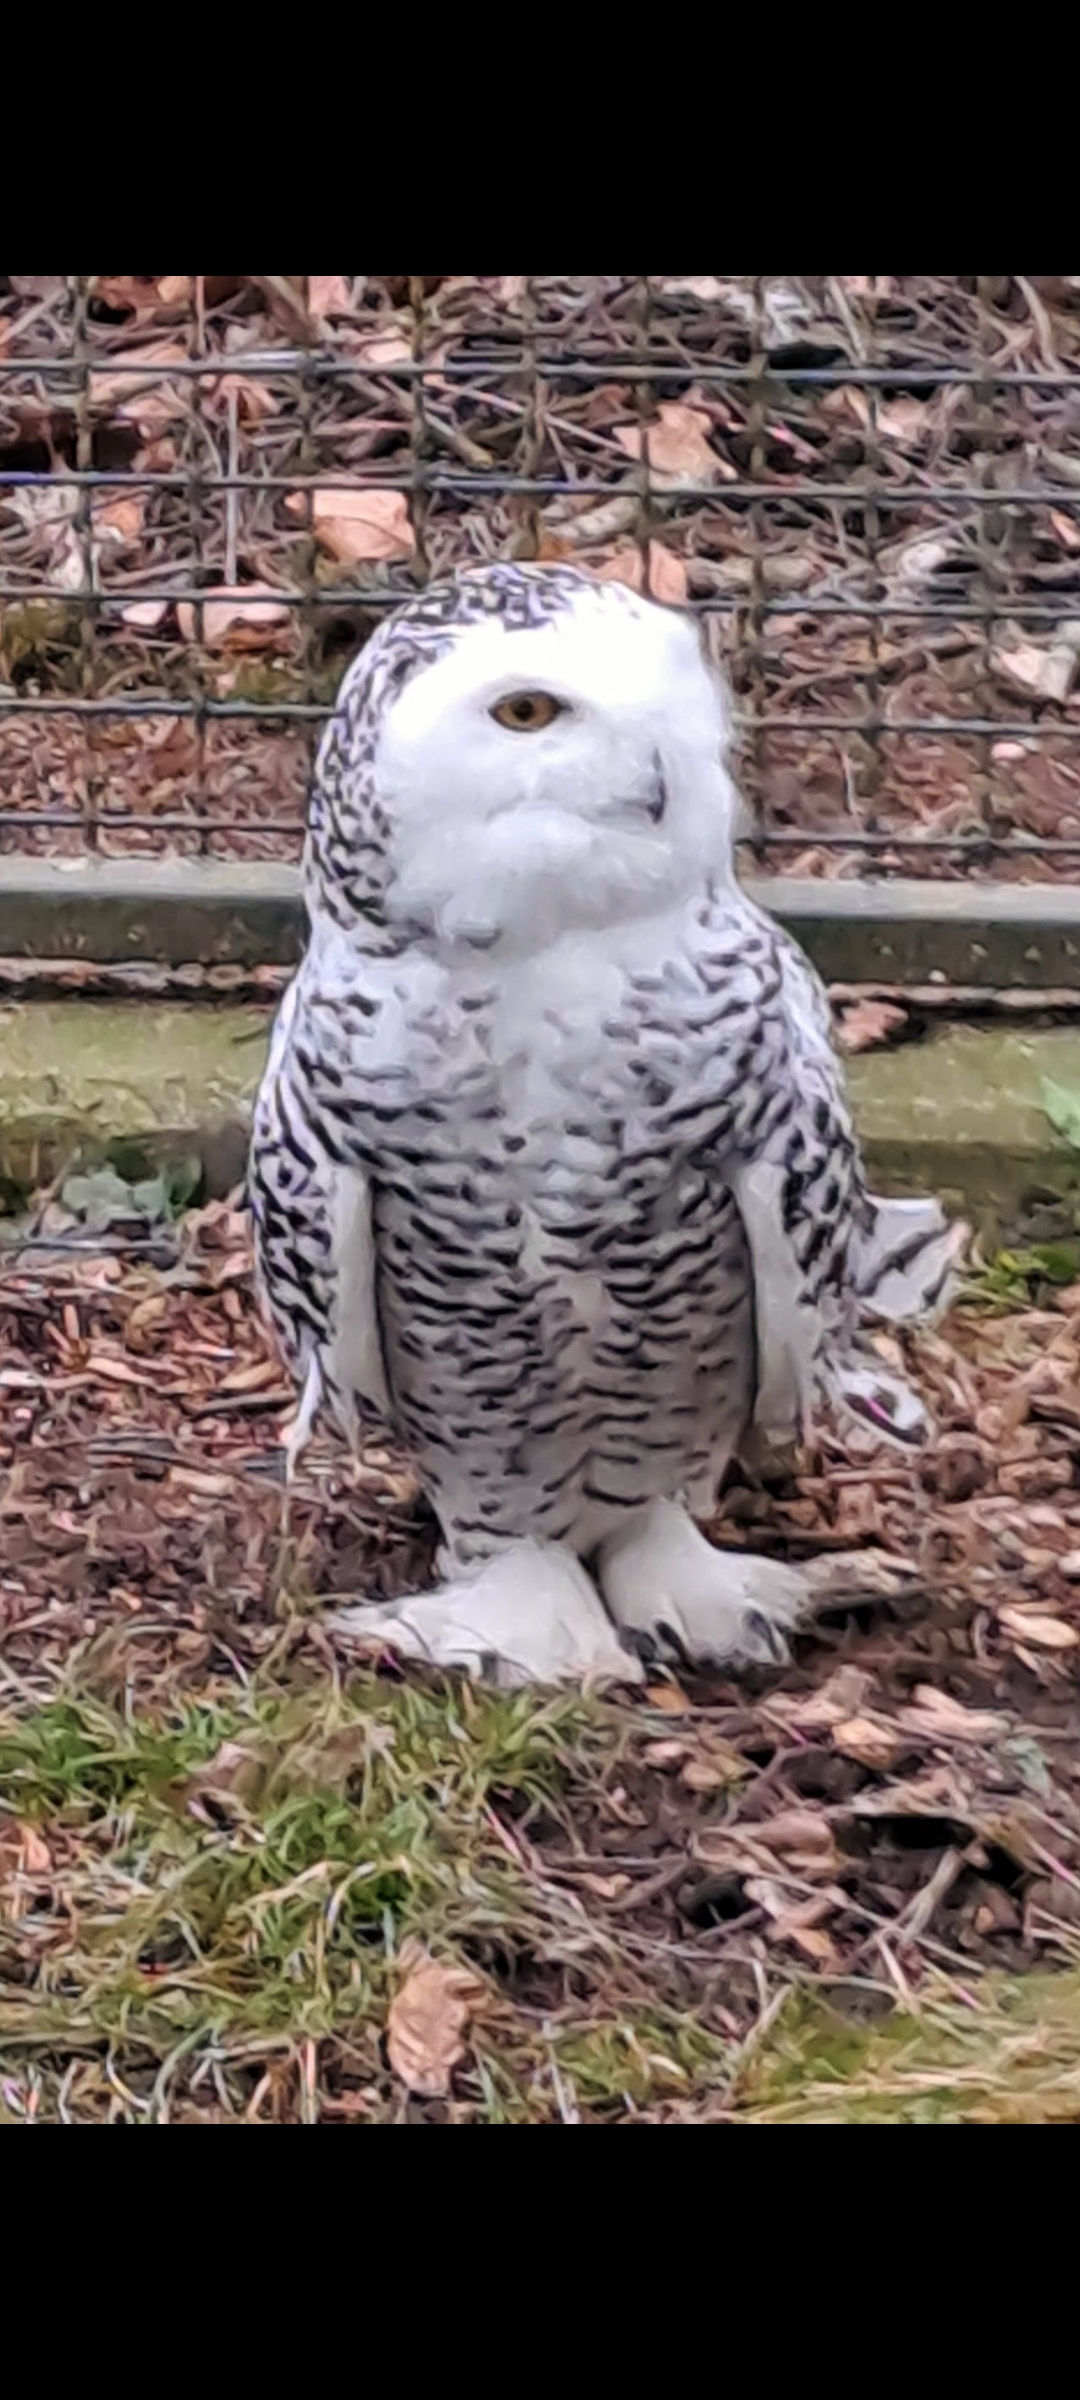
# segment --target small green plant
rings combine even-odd
[[[1037,1305],[1045,1287],[1064,1288],[1080,1278],[1080,1238],[1016,1249],[1001,1249],[985,1262],[974,1267],[967,1280],[964,1297],[974,1304],[1004,1309]]]
[[[1042,1084],[1043,1104],[1046,1114],[1054,1128],[1063,1135],[1073,1149],[1080,1151],[1080,1092],[1075,1092],[1051,1079],[1044,1078]]]

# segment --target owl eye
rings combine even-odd
[[[559,714],[563,713],[564,704],[547,693],[536,691],[511,693],[491,708],[490,713],[496,722],[510,730],[522,732],[538,730],[549,726]]]

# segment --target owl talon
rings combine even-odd
[[[680,1664],[724,1665],[752,1660],[774,1667],[788,1662],[785,1634],[814,1604],[813,1579],[800,1570],[746,1553],[718,1551],[706,1540],[683,1509],[673,1502],[655,1501],[601,1547],[596,1574],[605,1601],[618,1627],[640,1652],[642,1642],[675,1653]]]
[[[628,1684],[642,1680],[642,1667],[621,1645],[581,1564],[570,1552],[555,1544],[519,1541],[489,1559],[474,1576],[450,1582],[383,1607],[364,1604],[336,1612],[328,1619],[329,1629],[348,1641],[385,1647],[437,1667],[458,1669],[507,1689],[530,1683],[599,1682]]]

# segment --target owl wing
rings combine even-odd
[[[249,1168],[249,1192],[255,1228],[256,1279],[260,1297],[290,1371],[302,1389],[301,1411],[292,1446],[298,1449],[321,1405],[326,1405],[348,1437],[355,1437],[360,1402],[386,1418],[389,1402],[376,1302],[375,1252],[369,1179],[359,1164],[335,1155],[336,1144],[319,1116],[301,1045],[311,972],[307,961],[282,1000],[255,1109]]]
[[[881,1200],[868,1192],[832,1036],[827,994],[811,965],[786,934],[745,904],[755,923],[756,999],[747,1006],[746,1041],[725,1140],[726,1175],[743,1219],[753,1266],[758,1348],[757,1430],[767,1443],[783,1443],[804,1434],[821,1400],[904,1445],[924,1438],[929,1426],[922,1402],[902,1377],[887,1370],[867,1337],[872,1321],[928,1322],[948,1304],[967,1228],[950,1224],[934,1199]]]

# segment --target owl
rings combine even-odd
[[[741,890],[734,871],[729,699],[691,618],[568,567],[499,564],[464,572],[400,606],[348,670],[316,760],[305,860],[309,945],[279,1013],[255,1114],[250,1175],[260,1292],[302,1396],[293,1455],[321,1411],[356,1445],[380,1422],[409,1446],[442,1531],[437,1586],[388,1606],[360,1603],[338,1613],[341,1632],[501,1681],[635,1680],[655,1656],[718,1664],[783,1656],[787,1632],[819,1596],[815,1571],[715,1547],[701,1530],[732,1460],[804,1436],[821,1406],[870,1422],[886,1440],[919,1441],[927,1429],[917,1394],[884,1368],[868,1334],[874,1320],[928,1317],[945,1303],[960,1239],[933,1201],[880,1201],[867,1192],[821,986],[804,954]]]

